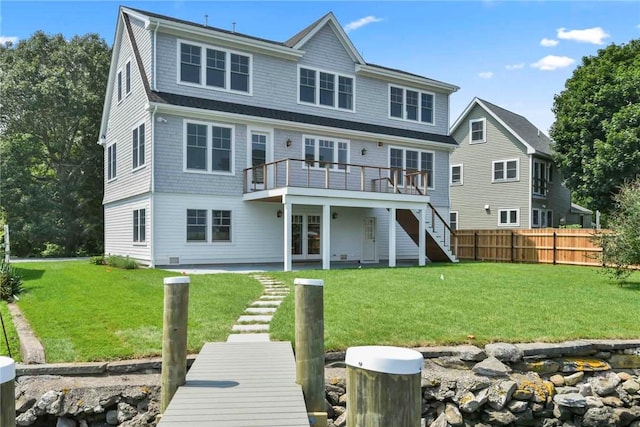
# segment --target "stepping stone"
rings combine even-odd
[[[269,324],[253,324],[239,325],[237,324],[232,327],[232,331],[237,332],[268,332],[269,328]]]
[[[237,323],[267,323],[271,321],[273,316],[269,315],[242,315],[238,318]]]
[[[227,342],[270,342],[269,333],[244,333],[242,334],[230,334],[227,339]]]
[[[259,298],[261,300],[282,300],[286,297],[283,295],[264,295]]]
[[[258,308],[254,307],[250,307],[246,309],[245,308],[245,313],[252,314],[271,314],[275,313],[277,309],[273,307],[260,307]]]
[[[250,305],[252,306],[250,307],[277,307],[281,305],[282,301],[256,301]]]

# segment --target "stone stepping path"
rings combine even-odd
[[[267,276],[257,274],[252,276],[262,284],[264,288],[263,294],[246,308],[245,313],[238,318],[235,325],[232,328],[232,333],[227,337],[227,342],[259,342],[270,341],[269,330],[269,324],[273,317],[273,315],[289,293],[289,288],[281,282]]]

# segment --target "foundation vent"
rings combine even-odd
[[[180,263],[180,261],[179,257],[169,257],[169,264],[174,265],[176,265]]]

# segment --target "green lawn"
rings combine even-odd
[[[11,316],[7,308],[7,303],[3,301],[0,301],[0,313],[6,330],[3,332],[1,323],[0,325],[0,356],[11,356],[14,360],[19,361],[21,360],[19,349],[19,341],[13,324],[11,320]],[[10,354],[7,349],[7,345],[6,341],[7,339],[9,343]],[[4,332],[7,334],[6,339],[5,338]]]
[[[582,338],[640,338],[640,328],[637,314],[640,307],[640,271],[633,274],[629,283],[621,287],[593,268],[548,265],[484,263],[467,262],[454,265],[433,265],[423,268],[367,269],[320,271],[307,271],[271,274],[291,285],[295,277],[324,279],[325,350],[340,350],[350,346],[374,344],[408,346],[472,343],[480,345],[495,341],[518,342],[546,341],[553,342]],[[293,292],[276,313],[271,325],[272,339],[294,340],[294,296]]]
[[[92,265],[86,262],[35,263],[14,264],[24,279],[25,292],[21,295],[18,304],[45,348],[47,362],[114,360],[161,354],[163,303],[163,278],[175,275],[162,270],[121,270],[105,266]],[[192,276],[189,293],[189,324],[188,349],[197,353],[204,342],[225,340],[237,318],[251,302],[261,294],[263,286],[248,276],[233,274]]]

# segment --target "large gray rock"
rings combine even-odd
[[[511,368],[507,366],[494,357],[488,357],[488,358],[476,364],[472,369],[472,371],[479,375],[482,375],[490,377],[496,377],[507,376],[511,372]]]
[[[605,396],[613,393],[621,380],[615,373],[610,372],[600,376],[591,378],[590,382],[595,393],[600,396]]]
[[[580,382],[583,378],[584,376],[584,372],[580,371],[564,377],[564,381],[565,385],[570,386],[574,386]]]
[[[479,392],[475,394],[471,392],[467,392],[458,399],[458,404],[461,411],[468,413],[472,413],[478,410],[481,406],[485,404],[488,398],[488,389],[484,389]]]
[[[19,414],[16,418],[16,422],[17,426],[30,426],[36,422],[37,418],[37,416],[34,410],[34,408],[30,408],[30,409],[23,413]]]
[[[506,426],[516,421],[517,417],[509,411],[505,409],[499,411],[490,409],[485,409],[483,416],[483,421],[491,423],[493,425]]]
[[[507,343],[490,343],[485,346],[485,351],[488,356],[494,357],[501,361],[505,362],[517,362],[521,360],[523,356],[522,350],[513,344]]]
[[[56,423],[56,427],[76,427],[77,424],[75,420],[65,417],[58,417]]]
[[[34,406],[34,408],[36,415],[43,415],[43,414],[56,415],[60,414],[62,407],[62,400],[63,396],[61,392],[50,390],[41,396],[37,401]]]
[[[459,426],[464,424],[464,420],[462,415],[460,411],[457,406],[451,403],[447,403],[443,414],[446,416],[446,421],[452,426]]]
[[[583,427],[603,427],[614,426],[619,425],[619,420],[618,415],[614,412],[612,408],[606,407],[600,408],[592,408],[587,410],[583,417],[582,422]]]
[[[441,413],[429,426],[430,427],[449,427],[445,413]]]
[[[513,394],[517,387],[517,383],[514,381],[507,380],[509,381],[501,381],[494,384],[489,388],[488,401],[488,405],[492,408],[496,410],[500,410],[504,408],[506,404],[511,398]]]
[[[572,393],[568,394],[558,394],[553,397],[554,402],[561,406],[573,408],[582,408],[586,407],[586,398],[578,393]]]
[[[137,415],[137,409],[132,406],[124,402],[120,402],[117,406],[117,418],[119,423],[122,423],[126,421],[130,420]]]
[[[622,389],[626,392],[630,394],[638,393],[639,390],[640,392],[640,382],[636,380],[632,379],[629,379],[622,384]]]

